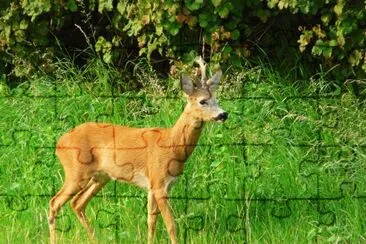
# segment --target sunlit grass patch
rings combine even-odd
[[[171,189],[170,201],[177,224],[179,241],[190,243],[254,243],[335,242],[339,241],[352,242],[364,241],[366,230],[365,226],[366,168],[366,112],[364,106],[348,86],[330,85],[323,80],[295,82],[282,81],[282,77],[263,66],[226,74],[218,93],[219,104],[229,113],[229,120],[222,124],[214,123],[205,124],[200,140],[194,152],[185,165],[185,170]],[[105,122],[137,127],[172,127],[183,110],[185,101],[176,82],[169,78],[165,87],[163,80],[141,69],[135,74],[141,79],[140,90],[133,87],[128,91],[123,76],[111,67],[106,67],[97,62],[80,69],[67,62],[60,62],[54,77],[34,76],[16,88],[10,89],[0,84],[0,227],[0,242],[11,243],[48,242],[48,225],[47,221],[48,201],[63,184],[63,170],[54,154],[57,138],[77,125],[88,121]],[[143,244],[147,240],[146,192],[137,187],[110,181],[105,188],[93,199],[86,210],[100,243],[129,243],[135,241]],[[60,243],[84,243],[88,241],[86,233],[67,204],[60,213],[57,232]],[[159,216],[156,243],[168,243],[168,237],[162,220]]]

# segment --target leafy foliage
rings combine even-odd
[[[344,70],[344,72],[366,72],[366,4],[362,1],[335,0],[317,1],[285,0],[269,0],[268,5],[273,8],[277,8],[281,10],[286,9],[297,15],[299,13],[307,17],[307,19],[312,19],[311,24],[303,25],[299,27],[301,34],[298,41],[300,50],[303,53],[308,48],[313,56],[321,57],[327,62],[333,64],[347,64],[353,69]],[[344,77],[350,74],[343,74]]]
[[[298,40],[299,50],[303,56],[311,56],[327,67],[341,65],[339,77],[363,76],[366,71],[365,29],[366,21],[366,11],[364,2],[360,0],[353,1],[341,0],[314,0],[310,1],[294,0],[269,0],[265,1],[245,0],[186,0],[182,1],[170,0],[161,1],[157,0],[150,1],[142,0],[127,1],[99,0],[60,0],[56,1],[44,0],[26,1],[8,0],[0,3],[0,61],[8,66],[7,71],[18,76],[23,76],[40,67],[46,70],[52,70],[52,59],[58,46],[58,39],[63,40],[66,35],[71,39],[69,43],[80,43],[80,39],[86,38],[88,43],[103,59],[107,63],[117,63],[126,56],[122,50],[132,42],[134,48],[138,49],[140,55],[150,57],[157,54],[175,60],[176,64],[188,62],[200,52],[198,44],[204,40],[207,53],[214,62],[228,61],[237,66],[241,66],[243,58],[251,57],[254,46],[259,45],[266,48],[284,50],[292,44],[279,43],[276,37],[277,27],[285,28],[288,40]],[[276,21],[280,15],[285,15],[286,26],[279,26],[283,23]],[[74,24],[81,24],[82,36]],[[68,52],[76,46],[68,45]],[[289,16],[296,16],[294,23]]]

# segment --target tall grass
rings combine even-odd
[[[218,93],[220,103],[229,113],[229,120],[224,124],[207,124],[195,152],[186,164],[185,172],[172,188],[170,200],[177,223],[180,242],[195,243],[248,243],[365,242],[366,192],[366,126],[365,106],[352,94],[351,86],[334,84],[326,80],[321,74],[308,81],[287,81],[275,69],[262,65],[233,72],[227,72]],[[181,97],[177,81],[170,79],[164,81],[139,63],[135,65],[134,75],[139,81],[137,86],[129,81],[130,77],[96,60],[81,68],[77,68],[68,59],[57,63],[54,76],[40,75],[33,76],[16,88],[9,89],[3,80],[0,85],[0,237],[0,243],[46,243],[48,239],[47,208],[49,199],[61,187],[63,180],[63,170],[54,155],[54,149],[57,138],[76,125],[88,121],[103,121],[140,127],[171,127],[182,111],[185,101]],[[96,235],[101,243],[145,243],[147,234],[146,217],[146,193],[135,187],[111,181],[91,202],[87,209],[87,214],[96,230]],[[87,242],[86,233],[66,204],[57,220],[59,243],[74,243]],[[159,217],[156,243],[168,243],[167,233]]]

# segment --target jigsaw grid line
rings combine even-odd
[[[307,178],[315,177],[315,188],[316,192],[308,196],[263,197],[259,196],[250,197],[247,191],[249,180],[258,180],[263,172],[259,163],[251,163],[249,148],[269,148],[274,146],[276,142],[255,142],[251,141],[244,135],[241,136],[241,141],[237,142],[214,144],[199,143],[196,147],[209,148],[210,152],[213,148],[228,147],[241,147],[242,161],[246,169],[253,166],[258,167],[258,175],[251,175],[239,180],[243,180],[243,194],[237,197],[223,197],[223,202],[238,202],[244,205],[248,202],[253,202],[257,204],[268,204],[272,205],[272,209],[271,213],[274,218],[285,219],[292,215],[291,202],[298,201],[314,204],[318,215],[317,226],[326,225],[331,226],[338,220],[333,211],[326,208],[325,203],[333,201],[340,201],[350,192],[345,192],[349,186],[352,199],[366,200],[366,194],[359,194],[357,187],[357,182],[345,180],[338,186],[338,194],[331,196],[324,196],[321,192],[321,176],[319,172],[302,173],[302,167],[306,168],[310,164],[322,164],[322,158],[328,149],[339,149],[345,145],[348,145],[354,154],[354,147],[366,149],[366,145],[350,145],[346,142],[339,144],[324,144],[322,137],[322,130],[327,127],[323,125],[316,129],[316,144],[310,143],[301,143],[290,145],[295,148],[315,149],[315,160],[304,160],[299,163],[299,173],[302,177]],[[52,186],[52,191],[47,194],[32,194],[14,195],[1,192],[0,197],[4,199],[9,209],[20,212],[28,210],[28,202],[30,198],[51,198],[57,191],[56,183],[54,180]],[[25,94],[18,96],[11,95],[0,97],[0,99],[22,99],[26,97],[34,99],[46,99],[53,102],[53,112],[55,121],[62,121],[61,115],[59,109],[59,104],[63,98],[71,98],[68,96],[58,96],[57,82],[54,82],[54,89],[55,95],[49,96],[32,96]],[[172,196],[170,199],[184,202],[184,208],[183,212],[187,215],[189,211],[189,206],[198,202],[202,202],[210,200],[211,196],[196,197],[190,196],[190,180],[189,175],[179,178],[180,181],[185,180],[184,187],[184,196]],[[244,223],[245,215],[237,215],[233,214],[226,217],[226,227],[229,232],[243,234],[243,241],[248,242],[246,232],[248,227]],[[342,95],[332,96],[322,96],[318,94],[317,96],[307,96],[289,97],[288,101],[300,100],[315,101],[317,118],[321,118],[322,114],[320,101],[330,101],[336,99],[340,99]],[[100,229],[109,228],[114,228],[114,231],[116,240],[120,240],[120,234],[119,223],[121,220],[119,214],[101,208],[97,213],[97,217],[103,213],[115,216],[112,224],[104,225],[99,223]],[[190,242],[188,233],[191,231],[201,231],[204,227],[204,217],[200,216],[189,216],[187,222],[199,222],[198,226],[185,226],[184,230],[184,243]],[[104,116],[112,116],[116,114],[115,99],[141,99],[144,97],[138,96],[115,96],[113,88],[110,96],[97,96],[101,98],[111,99],[112,105],[112,112],[99,114],[97,117],[97,122]],[[10,148],[16,146],[17,142],[17,135],[23,133],[29,133],[28,143],[31,140],[32,132],[27,129],[13,128],[11,135],[11,143],[6,143],[0,142],[0,148]],[[220,99],[223,101],[229,101],[233,103],[240,100],[251,101],[274,101],[274,97],[258,97],[242,96],[230,99],[226,98]],[[106,197],[117,204],[120,198],[141,198],[140,196],[132,195],[120,194],[117,189],[117,182],[113,182],[113,194]],[[55,146],[39,145],[41,146],[27,145],[37,150],[56,150]],[[289,128],[279,128],[278,131],[285,131],[290,136],[292,136],[293,131]],[[236,126],[246,127],[244,106],[242,108],[241,115],[244,119],[244,123]],[[118,148],[114,144],[113,150],[126,150],[134,148]],[[53,145],[56,145],[57,139],[57,133],[54,133]],[[68,228],[58,230],[65,232],[71,231],[71,224]],[[59,164],[53,153],[53,160],[52,164]],[[337,117],[334,125],[329,128],[336,128],[339,118]],[[178,97],[164,97],[163,99],[175,99]],[[337,158],[342,159],[342,155],[339,153]],[[193,145],[175,145],[178,146],[195,146]],[[230,226],[232,221],[236,227]],[[210,185],[207,190],[210,194]],[[235,128],[231,130],[235,134]],[[227,129],[227,125],[222,125]],[[102,196],[96,196],[97,199]],[[290,105],[286,102],[286,106]],[[361,177],[357,174],[357,178]]]

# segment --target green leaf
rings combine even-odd
[[[364,40],[365,42],[366,40],[366,32],[364,35],[363,30],[359,29],[357,30],[352,33],[352,37],[353,41],[360,43],[361,46]]]
[[[155,26],[156,30],[156,34],[159,36],[161,36],[163,32],[163,26],[161,25],[157,25]]]
[[[328,13],[323,15],[322,14],[321,19],[325,26],[327,26],[331,19],[331,14]]]
[[[320,56],[322,53],[322,48],[316,45],[315,44],[312,48],[312,54],[318,56]]]
[[[73,12],[77,11],[77,7],[78,8],[76,3],[75,0],[69,0],[67,3],[66,7],[68,7],[66,8]]]
[[[19,42],[24,41],[26,36],[24,31],[22,30],[16,30],[14,34],[17,42]]]
[[[325,46],[325,44],[323,40],[322,39],[318,39],[315,44],[317,46]]]
[[[106,40],[103,36],[100,36],[98,39],[98,40],[95,45],[95,48],[97,52],[98,52],[102,51],[104,44],[105,46]]]
[[[242,63],[240,58],[236,55],[235,54],[232,58],[232,62],[233,66],[237,68],[241,68],[243,64]]]
[[[235,20],[232,20],[226,23],[225,24],[225,29],[232,31],[236,29],[237,28],[238,28],[239,21]],[[242,29],[242,26],[240,26],[240,29]]]
[[[357,25],[356,27],[351,19],[347,19],[342,22],[341,27],[343,34],[348,35],[346,34],[350,34],[353,30],[355,28],[357,28]]]
[[[158,44],[156,40],[153,41],[148,43],[150,44],[147,46],[147,56],[150,57],[152,53],[152,52],[156,50],[158,46]],[[151,40],[153,40],[152,38]]]
[[[226,46],[225,47],[222,52],[223,52],[224,55],[226,55],[230,54],[233,50],[231,46],[228,45]]]
[[[187,8],[192,11],[198,10],[201,6],[201,3],[199,2],[188,2],[190,3],[186,3]]]
[[[220,5],[222,0],[211,0],[211,3],[216,7],[218,7]]]
[[[113,10],[113,0],[99,0],[98,11],[99,13],[103,13],[104,10],[109,11]]]
[[[19,29],[24,30],[26,30],[28,27],[28,22],[27,21],[23,19],[23,21],[22,19],[19,25]]]
[[[256,14],[260,19],[263,23],[266,23],[267,22],[270,15],[270,12],[262,9],[259,9],[256,13]]]
[[[170,29],[169,33],[174,36],[178,34],[179,30],[179,25],[178,27],[174,26],[174,27]]]
[[[147,53],[147,48],[145,47],[143,48],[141,48],[139,52],[139,56],[140,56]]]
[[[229,14],[230,11],[228,10],[230,9],[225,6],[218,11],[218,12],[221,18],[226,18]]]
[[[278,3],[278,0],[268,0],[267,2],[267,6],[270,8],[275,8],[277,3]]]
[[[212,161],[211,165],[210,166],[214,168],[218,167],[222,162],[222,161],[217,159],[217,160]]]
[[[332,55],[332,48],[330,47],[325,47],[322,52],[323,56],[326,58],[330,58]]]
[[[344,34],[340,34],[337,38],[337,41],[340,47],[343,47],[345,44],[345,39],[343,35]]]
[[[103,56],[103,61],[107,63],[111,63],[112,61],[112,55],[109,51],[107,54],[106,52]]]
[[[353,66],[357,66],[360,62],[362,58],[362,52],[358,50],[354,50],[349,57],[348,62],[349,60],[349,63]]]
[[[343,1],[338,1],[338,5],[337,3],[334,7],[334,11],[338,16],[342,14],[344,5],[344,3],[342,4]]]
[[[240,34],[239,30],[234,30],[232,33],[232,39],[234,40],[238,40],[240,36]]]
[[[200,13],[198,17],[199,17],[199,21],[206,20],[210,18],[211,14],[207,13]]]
[[[46,13],[50,11],[51,7],[51,4],[49,0],[46,0],[42,1],[22,1],[22,6],[25,14],[26,14],[29,16],[31,16],[31,21],[33,22],[36,18],[38,16],[42,14],[42,13]]]
[[[119,47],[121,41],[121,37],[119,36],[115,36],[112,38],[112,42],[113,46],[118,47]]]
[[[338,44],[337,40],[330,40],[328,44],[329,44],[329,46],[333,47],[338,46]]]
[[[199,14],[198,18],[200,27],[204,28],[208,26],[208,20],[210,16],[208,13],[202,13],[200,14]]]
[[[123,15],[124,15],[125,11],[126,13],[127,1],[123,0],[120,0],[117,5],[117,9],[120,14]]]
[[[204,21],[200,21],[199,23],[200,27],[204,28],[208,26],[208,23],[205,19]]]

